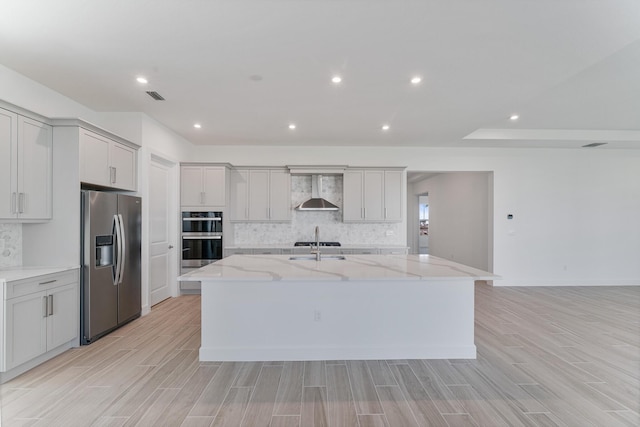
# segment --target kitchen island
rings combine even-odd
[[[183,276],[179,280],[202,281],[202,339],[200,353],[200,361],[262,361],[287,360],[475,358],[474,331],[474,281],[496,279],[491,273],[428,255],[372,255],[322,256],[321,262],[310,256],[270,255],[234,255]]]

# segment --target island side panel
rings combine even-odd
[[[476,358],[476,349],[474,343],[474,284],[471,278],[454,280],[344,281],[202,281],[202,341],[200,352],[200,361],[238,361],[362,359],[413,359]]]

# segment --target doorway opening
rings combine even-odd
[[[429,208],[428,193],[418,196],[418,213],[419,223],[418,250],[419,254],[429,254]]]

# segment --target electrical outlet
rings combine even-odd
[[[314,310],[314,321],[316,322],[320,322],[322,317],[321,312],[320,310]]]

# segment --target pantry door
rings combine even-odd
[[[177,260],[176,256],[177,252],[175,238],[178,234],[172,225],[173,219],[171,206],[175,193],[175,186],[172,176],[175,172],[176,165],[152,154],[149,166],[149,192],[148,203],[150,240],[149,277],[150,301],[151,306],[177,294],[176,271]]]

